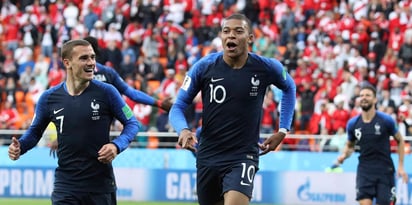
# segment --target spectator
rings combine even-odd
[[[332,114],[332,133],[330,134],[334,134],[338,132],[339,128],[345,128],[348,120],[350,119],[350,114],[348,110],[344,107],[345,103],[347,103],[344,99],[336,97],[334,103],[336,107]]]
[[[93,29],[95,22],[99,20],[99,16],[97,15],[93,9],[93,6],[91,2],[89,5],[88,3],[87,9],[86,11],[82,13],[83,21],[84,24],[88,31],[89,32]]]
[[[154,56],[148,60],[151,60],[148,62],[149,68],[149,72],[146,76],[147,80],[152,80],[159,81],[159,82],[163,80],[165,76],[164,69],[162,65],[159,61],[159,57],[158,56]]]
[[[393,49],[389,48],[388,48],[385,53],[381,61],[380,60],[380,65],[379,70],[380,68],[381,72],[390,74],[396,72],[398,62],[398,58],[396,54]]]
[[[303,80],[302,82],[302,86],[297,89],[298,96],[300,97],[301,106],[300,109],[300,117],[299,122],[300,126],[299,129],[302,130],[307,130],[308,128],[314,112],[315,103],[314,98],[316,93],[318,89],[316,86],[312,86],[312,84],[307,80]]]
[[[6,78],[6,80],[4,88],[4,92],[0,94],[2,94],[2,96],[6,96],[5,100],[15,103],[17,101],[15,100],[16,92],[20,89],[17,86],[17,84],[14,78]],[[2,99],[3,101],[3,98]]]
[[[390,90],[384,89],[383,89],[381,93],[380,99],[379,99],[377,104],[378,110],[383,111],[384,111],[385,108],[390,107],[392,107],[394,111],[395,110],[397,109],[395,102],[392,98],[390,92]]]
[[[24,43],[23,42],[19,42],[19,46],[14,52],[14,59],[17,63],[17,71],[19,75],[24,71],[27,65],[31,65],[32,67],[34,66],[33,57],[33,50],[28,46],[24,45]]]
[[[177,82],[175,81],[175,77],[176,71],[173,69],[167,69],[165,73],[166,73],[165,79],[163,79],[160,85],[159,89],[160,95],[166,98],[170,98],[173,99],[176,97],[178,86],[177,87]]]
[[[309,130],[311,134],[319,134],[323,131],[327,131],[323,133],[325,134],[332,134],[332,132],[331,132],[333,128],[331,114],[330,116],[329,111],[328,104],[325,102],[320,102],[320,111],[316,112],[312,115],[310,119]]]
[[[137,56],[133,49],[129,46],[129,42],[127,41],[122,41],[121,50],[123,58],[124,58],[126,54],[127,55],[129,56],[131,62],[136,64],[138,62],[136,62],[137,60]]]
[[[117,25],[113,23],[110,23],[108,27],[108,31],[104,34],[103,40],[106,46],[110,41],[114,41],[116,46],[116,47],[120,48],[122,44],[123,38],[122,34],[121,34]]]
[[[15,107],[13,107],[13,102],[9,100],[6,100],[4,104],[4,108],[0,110],[0,129],[9,129],[14,130],[12,129],[17,129],[16,124],[19,119],[19,115]]]
[[[326,151],[338,152],[342,152],[346,142],[346,135],[345,128],[343,127],[339,127],[336,133],[332,135],[330,139],[327,144],[324,144],[328,147],[325,147],[326,149]]]
[[[112,19],[109,23],[112,23],[116,25],[116,28],[121,32],[119,33],[124,33],[124,31],[127,25],[130,18],[131,17],[127,15],[127,4],[129,3],[125,3],[125,5],[116,7],[115,10],[114,15]]]
[[[104,24],[108,25],[112,20],[114,16],[114,12],[116,7],[116,1],[109,0],[111,1],[105,1],[105,5],[102,9],[102,12],[100,16],[100,18],[103,22]]]
[[[137,56],[141,55],[140,54],[140,50],[143,40],[142,36],[145,31],[144,27],[142,25],[136,18],[132,18],[131,21],[126,27],[123,34],[124,40],[129,41],[129,43],[130,47],[134,50]]]
[[[19,46],[19,42],[21,38],[19,30],[20,27],[17,21],[17,15],[10,15],[12,16],[8,17],[8,23],[5,18],[5,17],[2,18],[4,23],[4,29],[3,27],[4,37],[4,41],[6,45],[6,48],[11,51],[15,51]],[[3,6],[1,10],[2,16],[8,14],[4,14],[8,12],[5,8],[9,8],[13,11],[13,7],[10,8],[10,7],[6,5],[12,5],[8,0]]]
[[[56,52],[54,52],[51,60],[48,74],[48,81],[49,83],[48,88],[53,87],[64,81],[66,74],[65,70],[63,68],[63,64],[58,55]]]
[[[400,69],[404,70],[405,67],[408,67],[412,65],[412,36],[406,38],[403,44],[401,45],[398,56],[400,61],[399,65],[401,65]]]
[[[123,59],[122,53],[120,49],[117,46],[117,45],[116,41],[112,40],[107,42],[106,43],[106,47],[103,51],[107,56],[107,61],[103,64],[109,65],[109,67],[113,67],[117,72],[120,72],[120,67],[119,67]]]
[[[27,65],[25,68],[24,72],[21,73],[18,81],[19,85],[24,92],[27,92],[30,86],[30,82],[34,75],[33,72],[33,68],[31,66]]]
[[[29,88],[28,88],[27,92],[32,98],[32,102],[33,100],[34,105],[36,105],[41,95],[45,90],[45,89],[41,83],[37,81],[35,77],[31,77],[29,84]]]
[[[51,58],[53,53],[54,47],[57,41],[57,32],[54,26],[51,21],[50,17],[46,17],[45,21],[43,22],[42,22],[40,26],[43,31],[43,33],[40,38],[41,53],[46,57]]]
[[[152,31],[150,35],[146,36],[143,41],[142,48],[143,54],[145,57],[150,59],[151,58],[154,56],[159,56],[158,45],[158,41],[157,41],[155,36],[157,31]]]
[[[200,19],[200,24],[195,30],[195,35],[199,41],[199,44],[204,46],[208,46],[213,39],[214,37],[210,31],[211,31],[211,27],[210,26],[206,24],[206,17],[202,16]]]
[[[269,134],[274,133],[277,128],[277,115],[278,117],[277,110],[277,106],[274,100],[273,92],[270,90],[268,90],[264,98],[262,109],[262,117],[260,131],[262,133]]]
[[[131,76],[133,75],[135,70],[136,70],[136,64],[132,62],[130,56],[127,54],[123,56],[123,58],[122,62],[119,67],[119,74],[122,78],[126,78],[126,76]]]
[[[44,90],[46,89],[48,85],[48,81],[47,76],[50,64],[50,60],[46,58],[43,54],[39,54],[35,63],[33,70],[33,77],[35,77],[37,82],[39,82],[43,89]]]
[[[351,99],[354,94],[354,88],[358,85],[358,81],[354,76],[351,71],[347,70],[344,70],[343,73],[343,80],[344,80],[340,86],[342,91],[344,91],[344,95],[345,94],[347,99]]]
[[[105,40],[105,35],[107,31],[105,29],[105,25],[103,21],[99,20],[94,23],[94,28],[90,30],[89,35],[96,38],[98,40],[99,46],[99,47],[104,48],[106,47]]]
[[[17,69],[17,63],[14,61],[13,56],[13,52],[11,51],[5,51],[4,56],[5,54],[5,57],[2,68],[0,73],[6,78],[18,78]]]
[[[378,32],[372,32],[371,34],[371,38],[369,42],[368,49],[370,53],[374,53],[376,57],[375,58],[375,62],[373,63],[377,63],[377,67],[381,66],[380,65],[381,60],[383,57],[385,53],[386,49],[386,45],[380,40],[381,38]]]
[[[75,4],[72,0],[68,1],[66,6],[64,7],[63,11],[63,15],[66,21],[66,24],[69,29],[70,30],[74,28],[78,23],[78,19],[80,12],[79,8]]]

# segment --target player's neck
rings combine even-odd
[[[232,68],[235,69],[240,69],[244,66],[246,62],[248,57],[248,53],[246,51],[246,53],[234,58],[226,55],[226,57],[224,54],[223,58],[226,64]]]
[[[376,113],[376,110],[375,109],[371,109],[367,111],[363,111],[362,114],[362,118],[363,122],[367,122],[365,123],[371,122],[374,117]]]
[[[69,78],[67,78],[66,83],[67,90],[69,94],[69,95],[73,96],[77,96],[81,94],[88,86],[90,82],[91,81],[80,81]]]

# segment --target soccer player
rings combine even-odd
[[[336,163],[331,168],[335,168],[342,164],[344,160],[352,155],[356,143],[359,147],[359,161],[357,169],[356,186],[356,200],[362,205],[372,205],[373,200],[376,199],[376,205],[386,205],[395,204],[396,198],[395,193],[395,168],[391,157],[390,142],[391,135],[398,142],[398,168],[397,173],[407,184],[408,176],[404,169],[404,141],[393,118],[389,115],[376,110],[375,106],[377,102],[376,91],[374,87],[370,84],[366,84],[361,87],[359,99],[362,110],[361,114],[350,119],[347,124],[346,128],[348,139],[342,153],[337,159]]]
[[[160,108],[168,112],[172,105],[171,99],[167,98],[163,100],[158,100],[147,94],[128,85],[113,68],[111,68],[96,62],[96,66],[94,72],[94,79],[107,83],[111,84],[122,94],[126,96],[135,102]],[[98,42],[96,38],[91,36],[88,36],[83,39],[90,43],[96,55],[99,55],[99,51]],[[55,156],[55,151],[58,146],[58,142],[54,139],[50,144],[50,155]]]
[[[57,152],[58,158],[58,166],[55,171],[55,177],[54,188],[51,199],[53,205],[68,204],[116,205],[116,184],[112,166],[112,162],[119,153],[126,149],[139,131],[139,123],[117,90],[111,85],[93,79],[95,66],[95,54],[90,43],[84,40],[73,40],[65,43],[62,48],[62,59],[67,71],[67,77],[66,81],[44,92],[41,96],[37,105],[34,118],[29,128],[20,139],[13,137],[8,153],[10,159],[16,160],[37,144],[50,121],[56,126],[59,145]],[[118,119],[124,126],[120,136],[111,140],[109,135],[111,124],[114,118]]]
[[[184,113],[186,107],[193,102],[194,97],[201,91],[203,105],[202,127],[197,155],[197,188],[199,205],[248,205],[252,196],[254,175],[258,169],[259,155],[263,155],[275,149],[282,141],[290,128],[294,111],[296,96],[296,85],[281,63],[275,59],[263,57],[249,52],[249,47],[254,38],[250,20],[242,14],[233,14],[222,21],[221,35],[224,52],[213,53],[206,56],[193,65],[186,76],[178,93],[176,100],[169,113],[169,119],[173,127],[179,135],[178,144],[186,149],[195,150],[197,139],[195,135],[189,128]],[[262,144],[258,144],[262,104],[267,89],[272,83],[284,92],[281,103],[280,126],[279,131],[268,138]]]

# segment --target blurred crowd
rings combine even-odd
[[[197,60],[208,53],[222,51],[222,43],[220,39],[220,24],[223,18],[233,13],[243,13],[252,20],[255,39],[250,51],[280,60],[296,81],[298,100],[292,134],[306,134],[329,135],[334,137],[320,141],[308,138],[304,140],[286,139],[284,149],[297,150],[302,145],[321,145],[308,149],[316,152],[324,145],[338,149],[344,142],[344,129],[349,118],[360,113],[358,96],[360,84],[367,82],[374,84],[378,91],[378,109],[391,114],[398,123],[403,136],[412,136],[412,0],[406,0],[138,0],[19,0],[1,0],[0,7],[0,111],[0,129],[27,129],[33,116],[37,100],[43,91],[63,81],[66,73],[58,54],[62,44],[68,40],[92,36],[97,38],[101,49],[97,61],[115,69],[128,84],[157,98],[174,98],[185,74]],[[171,132],[166,113],[154,107],[135,103],[129,99],[125,99],[145,128],[141,131]],[[282,96],[277,87],[269,87],[262,109],[262,133],[272,133],[277,130],[278,114],[278,105]],[[194,131],[201,123],[202,103],[199,96],[194,104],[187,112]],[[145,141],[149,147],[154,137],[137,140]],[[119,130],[115,122],[112,130]]]

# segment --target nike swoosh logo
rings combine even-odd
[[[212,78],[211,80],[212,84],[213,82],[217,82],[223,80],[225,78],[218,78],[216,79]]]
[[[55,110],[54,109],[53,114],[56,114],[62,111],[64,108],[60,108],[62,109]]]

